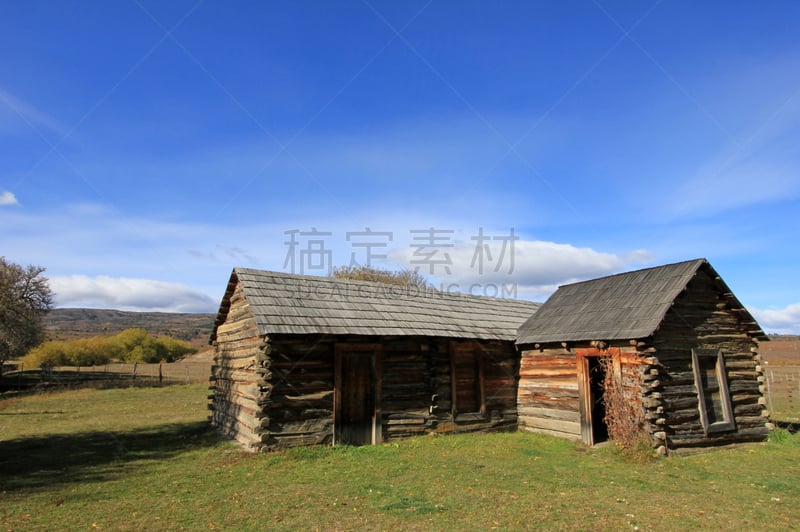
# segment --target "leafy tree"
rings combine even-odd
[[[332,276],[339,279],[346,279],[381,282],[390,284],[420,288],[424,288],[428,287],[428,283],[425,277],[415,270],[407,269],[396,271],[392,271],[376,268],[369,266],[342,266],[333,268]]]
[[[47,278],[43,274],[45,268],[31,265],[24,267],[0,257],[0,375],[3,363],[10,359],[20,357],[43,340],[44,333],[40,318],[52,308],[53,299]]]

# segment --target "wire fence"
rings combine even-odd
[[[776,420],[794,423],[800,422],[800,366],[774,366],[766,368],[765,374],[766,384],[766,396],[768,407],[771,413],[771,417]]]
[[[88,367],[60,367],[26,370],[23,365],[16,366],[14,371],[5,373],[2,383],[4,389],[23,389],[33,387],[51,387],[85,385],[111,386],[120,385],[159,385],[182,384],[208,384],[210,375],[211,363],[192,363],[156,363],[152,364],[138,363],[129,364],[119,363]]]

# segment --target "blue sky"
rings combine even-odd
[[[0,254],[16,262],[45,265],[60,306],[86,306],[132,310],[215,311],[233,266],[325,274],[328,266],[358,261],[386,268],[419,267],[438,287],[543,300],[561,283],[705,256],[769,332],[800,333],[798,206],[800,202],[800,5],[794,2],[439,2],[162,2],[121,0],[109,2],[3,2],[0,6]]]

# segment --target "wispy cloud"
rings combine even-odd
[[[145,279],[98,276],[73,275],[71,276],[54,276],[50,278],[50,284],[55,296],[57,307],[68,307],[110,308],[122,310],[174,312],[214,312],[218,303],[205,294],[182,284]]]
[[[19,202],[14,193],[7,191],[2,191],[0,194],[0,206],[10,206],[19,205]]]
[[[800,334],[800,303],[792,303],[781,309],[772,308],[763,310],[752,307],[748,309],[767,333],[780,334]]]
[[[715,161],[700,169],[695,176],[676,188],[671,203],[672,213],[675,217],[686,218],[704,217],[744,206],[796,197],[800,192],[800,176],[796,168],[789,165],[789,160],[784,163],[772,162],[767,163],[751,159],[730,164],[726,167],[719,167],[720,163]]]
[[[707,158],[692,170],[681,184],[672,187],[663,205],[667,206],[675,217],[703,217],[745,206],[800,197],[800,176],[797,170],[800,159],[796,147],[800,139],[800,78],[797,74],[797,56],[789,56],[756,62],[743,60],[726,73],[717,72],[713,78],[706,79],[702,97],[714,107],[714,115],[724,117],[726,138],[715,148],[706,148]]]
[[[31,104],[5,90],[0,87],[0,133],[15,134],[20,134],[24,131],[29,133],[32,127],[40,135],[45,129],[61,137],[67,132],[67,128],[55,118]]]

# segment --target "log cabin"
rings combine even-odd
[[[520,328],[516,343],[522,354],[518,390],[519,429],[570,438],[591,445],[607,439],[605,384],[610,371],[636,415],[641,415],[640,429],[659,454],[690,452],[694,449],[764,440],[770,427],[764,399],[764,377],[756,341],[767,339],[759,326],[706,259],[698,259],[561,286]]]
[[[288,274],[235,267],[231,275],[210,337],[215,353],[212,375],[212,425],[250,450],[267,450],[314,444],[372,444],[425,433],[516,430],[519,354],[514,345],[518,327],[539,308],[539,303],[447,293],[431,289]]]

